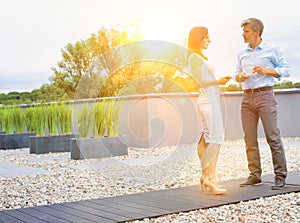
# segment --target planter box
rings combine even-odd
[[[36,136],[30,137],[30,154],[41,154],[53,152],[69,152],[70,150],[70,139],[76,137],[76,135],[72,134],[65,134],[63,135],[43,136]]]
[[[0,149],[13,149],[24,148],[28,148],[29,146],[29,137],[34,136],[37,134],[35,133],[17,133],[15,134],[0,134]]]
[[[113,137],[92,138],[84,139],[74,138],[70,140],[71,159],[78,159],[100,158],[116,156],[128,155],[128,141],[127,136],[115,136]]]

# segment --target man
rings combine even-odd
[[[243,29],[243,34],[244,42],[248,43],[247,47],[238,53],[237,69],[233,79],[242,83],[242,88],[244,91],[241,108],[241,116],[248,163],[248,168],[250,172],[249,178],[240,184],[241,187],[257,185],[261,184],[261,175],[262,171],[261,167],[257,136],[258,124],[259,119],[261,120],[266,138],[271,150],[275,179],[271,189],[276,190],[285,188],[285,180],[287,176],[287,169],[284,148],[277,123],[277,103],[273,93],[274,78],[287,77],[291,75],[291,69],[286,60],[283,54],[279,48],[271,46],[262,40],[262,35],[264,27],[263,22],[253,17],[243,21],[241,25]],[[246,67],[252,67],[253,74],[247,75],[245,73]]]

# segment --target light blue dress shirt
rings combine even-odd
[[[291,69],[279,47],[272,46],[262,41],[255,49],[251,49],[249,45],[238,53],[237,61],[236,70],[235,74],[233,78],[235,81],[235,75],[243,71],[243,67],[248,66],[255,66],[259,65],[266,68],[273,69],[278,73],[280,77],[289,77],[292,73]],[[274,86],[274,77],[272,76],[260,74],[256,73],[248,79],[242,83],[242,89],[244,90],[249,89],[253,89],[262,87],[267,86]]]

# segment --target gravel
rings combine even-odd
[[[38,174],[9,178],[0,178],[0,210],[5,210],[68,202],[130,194],[149,191],[181,187],[198,184],[201,171],[200,164],[196,152],[196,144],[191,145],[171,146],[160,148],[129,148],[129,155],[102,159],[70,160],[70,153],[29,154],[29,148],[14,150],[1,151],[0,161],[52,171],[50,174]],[[300,193],[290,193],[240,203],[176,214],[167,215],[155,218],[133,221],[134,223],[143,222],[300,222]],[[229,140],[224,143],[220,152],[217,170],[217,176],[220,181],[247,177],[248,173],[246,157],[243,140]],[[300,138],[284,138],[287,162],[289,171],[300,170],[299,158],[300,154],[299,144]],[[259,139],[263,174],[272,174],[273,170],[270,151],[264,139]],[[108,164],[98,166],[99,162]]]

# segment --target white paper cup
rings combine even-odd
[[[253,70],[254,66],[247,66],[243,67],[243,70],[246,75],[247,76],[251,76],[255,73],[254,72]]]

